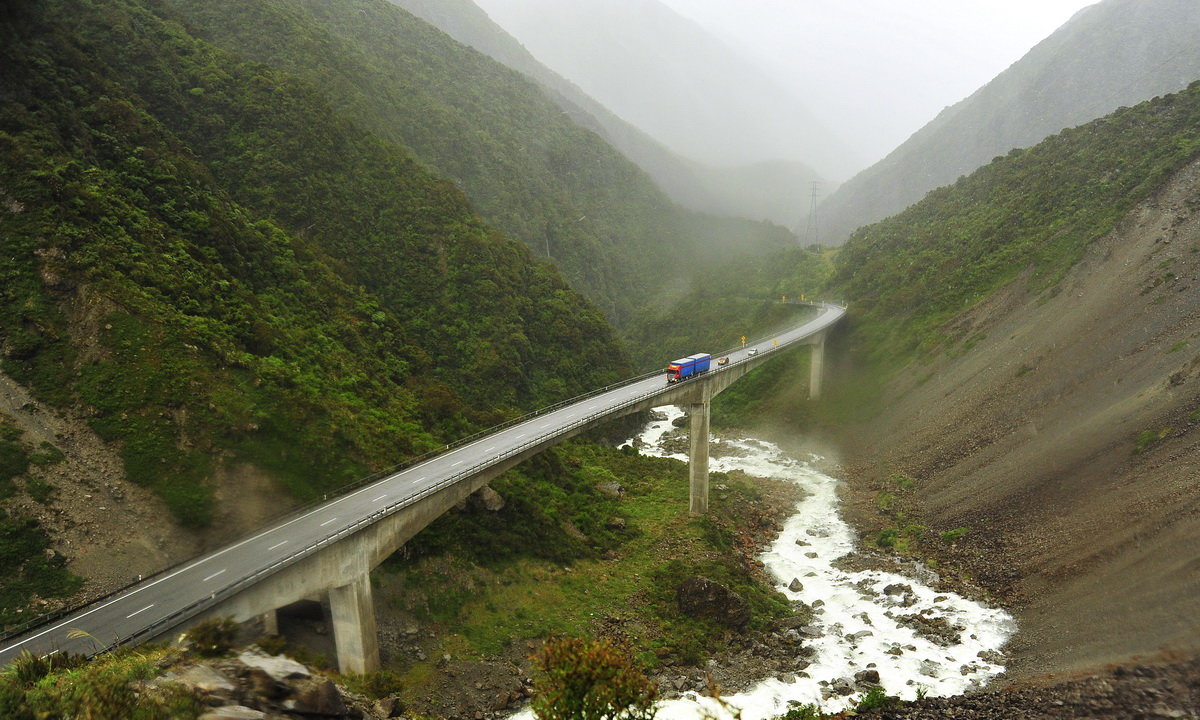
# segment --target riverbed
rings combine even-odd
[[[1015,622],[1004,610],[929,587],[937,578],[929,569],[916,565],[911,576],[878,570],[840,571],[835,561],[855,551],[855,531],[840,517],[836,479],[822,470],[821,457],[790,457],[773,443],[749,437],[711,438],[710,471],[740,470],[751,475],[798,483],[806,492],[780,534],[760,558],[786,597],[814,608],[814,618],[810,624],[794,630],[810,650],[803,671],[763,679],[748,690],[718,700],[692,693],[660,703],[657,716],[666,720],[698,720],[702,718],[757,720],[779,716],[795,705],[812,704],[827,712],[853,706],[870,684],[877,683],[888,694],[911,700],[921,696],[953,696],[985,685],[1004,670],[1001,649],[1015,630]],[[669,451],[670,439],[677,431],[673,423],[685,414],[678,407],[662,406],[634,443],[643,454],[687,460],[686,455]]]

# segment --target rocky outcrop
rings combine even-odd
[[[396,706],[394,702],[371,702],[343,691],[329,679],[318,675],[303,664],[282,656],[273,656],[255,648],[250,648],[233,658],[183,663],[147,685],[154,687],[183,687],[211,709],[200,716],[201,720],[274,720],[278,718],[308,717],[373,719],[390,717]]]

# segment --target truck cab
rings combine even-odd
[[[711,355],[706,353],[700,353],[668,363],[666,371],[668,383],[675,383],[705,372],[710,369]]]

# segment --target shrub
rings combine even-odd
[[[1160,442],[1170,435],[1174,430],[1168,427],[1157,431],[1149,429],[1139,432],[1134,439],[1134,447],[1132,451],[1133,454],[1141,454]]]
[[[533,702],[534,713],[541,720],[651,720],[655,713],[654,703],[659,689],[633,662],[629,654],[609,641],[574,638],[552,638],[534,658],[538,671],[537,683],[538,693]]]
[[[778,720],[823,720],[829,717],[826,713],[822,712],[816,704],[803,704],[791,708],[784,714]]]
[[[940,533],[940,536],[943,541],[947,543],[952,544],[965,534],[969,532],[969,529],[965,527],[960,527]]]
[[[892,707],[897,704],[898,698],[887,695],[883,688],[878,686],[870,689],[859,701],[856,706],[856,712],[863,712],[871,709]]]
[[[362,674],[352,673],[342,675],[341,679],[344,685],[351,690],[374,699],[380,699],[398,694],[403,689],[401,678],[391,671],[384,670],[375,672]]]
[[[234,646],[240,625],[229,617],[206,620],[197,624],[188,630],[185,636],[197,653],[205,657],[214,657],[223,655],[229,652]]]

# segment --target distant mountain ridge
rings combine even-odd
[[[813,181],[845,178],[855,165],[852,149],[831,130],[821,125],[797,98],[739,54],[694,23],[654,0],[556,3],[543,0],[477,3],[524,45],[538,60],[569,80],[611,112],[688,161],[688,177],[698,177],[701,188],[716,196],[718,213],[734,207],[741,216],[794,224],[798,214],[791,209],[790,187],[805,187]],[[679,166],[658,168],[661,160],[641,153],[614,136],[613,142],[642,166],[675,198],[694,206],[681,191],[691,189],[677,179]],[[772,184],[777,175],[756,177],[763,163],[789,163],[789,179],[782,185]],[[446,4],[430,0],[402,0],[408,4]],[[748,178],[755,181],[748,192],[740,190]]]
[[[693,210],[756,220],[764,219],[791,226],[802,213],[794,201],[812,181],[821,179],[813,169],[802,163],[780,161],[732,167],[716,167],[687,159],[670,150],[661,142],[621,118],[570,81],[540,62],[471,0],[390,0],[459,41],[532,79],[577,123],[594,131],[641,168],[676,202]],[[776,188],[780,192],[763,194],[762,187]]]
[[[823,237],[840,244],[854,229],[896,213],[922,198],[928,191],[947,184],[1015,148],[1030,146],[1054,133],[1161,94],[1178,91],[1200,76],[1200,5],[1192,0],[1107,0],[1080,11],[1069,22],[969,98],[946,109],[883,160],[852,178],[821,204],[818,213]]]

